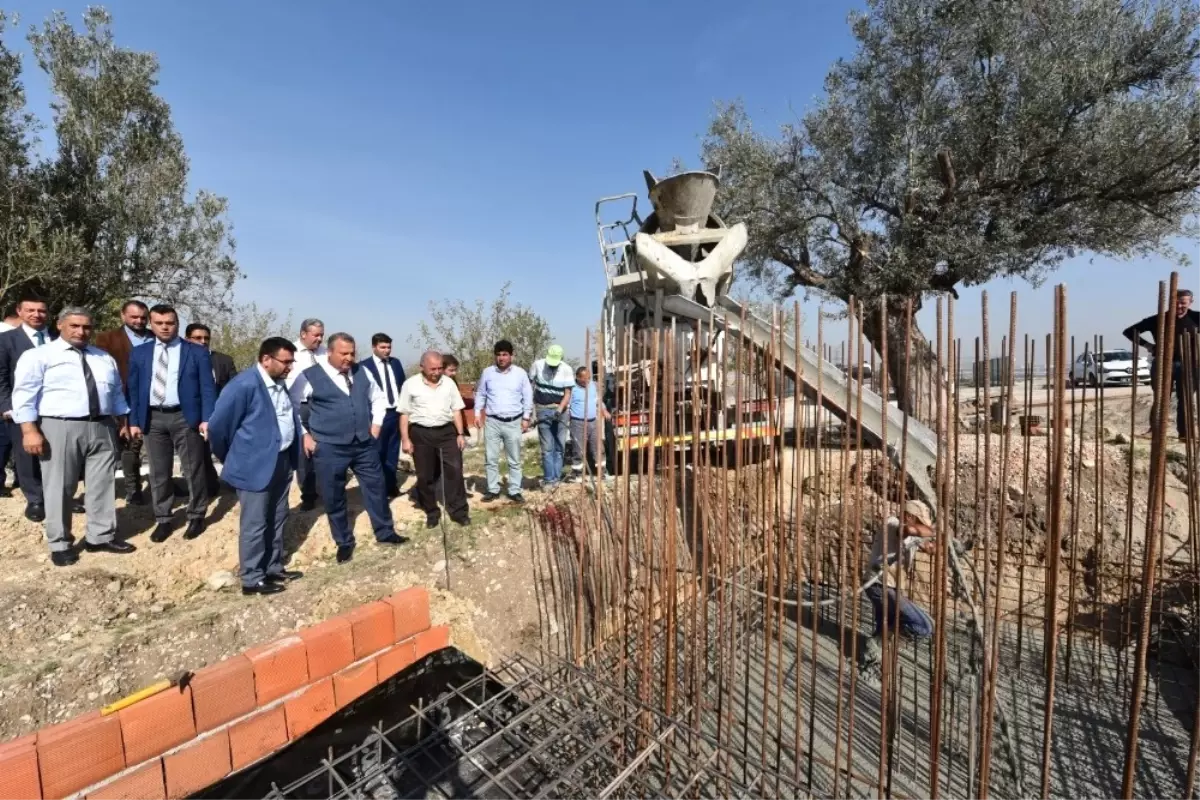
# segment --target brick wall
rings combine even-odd
[[[268,757],[377,685],[426,655],[449,646],[449,628],[431,628],[428,592],[415,586],[197,671],[185,689],[172,688],[104,717],[97,710],[0,745],[0,800],[36,798],[179,798],[194,793],[237,771]]]

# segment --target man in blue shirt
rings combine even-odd
[[[563,360],[563,348],[557,344],[549,346],[545,357],[537,359],[531,367],[530,375],[534,388],[534,403],[542,457],[544,487],[551,490],[557,487],[563,479],[563,469],[568,433],[568,423],[565,417],[563,401],[567,390],[574,384],[573,371]]]
[[[499,495],[499,459],[501,447],[505,452],[508,464],[508,495],[513,502],[523,503],[521,458],[522,436],[529,428],[533,411],[533,393],[528,374],[520,367],[512,363],[513,347],[510,341],[502,340],[494,345],[495,365],[485,369],[475,391],[476,426],[483,429],[485,445],[485,467],[487,488],[482,500],[486,502],[494,501]]]
[[[601,462],[600,454],[603,443],[603,420],[609,418],[609,412],[600,399],[597,385],[592,379],[590,370],[582,365],[575,372],[575,385],[568,389],[562,401],[562,407],[569,410],[571,439],[576,443],[577,458],[586,464],[586,475],[601,475],[597,465]]]

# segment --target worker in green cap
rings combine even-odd
[[[566,413],[562,408],[564,396],[574,382],[573,369],[563,360],[563,348],[556,343],[547,348],[546,356],[535,361],[529,370],[534,392],[534,411],[539,437],[543,470],[543,489],[554,489],[562,482],[564,462],[569,426]]]

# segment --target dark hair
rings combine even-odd
[[[514,351],[512,343],[509,340],[503,339],[495,343],[493,351],[495,355],[506,353],[512,355]]]
[[[377,333],[372,336],[371,342],[372,346],[380,344],[391,344],[393,340],[390,336],[385,333]]]
[[[585,372],[589,372],[589,368],[581,365],[575,371],[575,375],[577,376]]]
[[[47,304],[47,301],[38,294],[31,292],[20,294],[16,303],[13,307],[13,312],[23,304],[29,302]]]
[[[131,306],[140,308],[145,311],[149,310],[147,304],[139,300],[128,300],[121,306],[121,312],[123,313]]]
[[[258,356],[259,362],[264,357],[275,357],[282,349],[294,354],[297,351],[295,346],[289,339],[282,337],[276,336],[265,339],[260,346]]]
[[[211,336],[212,332],[210,327],[202,323],[194,322],[187,325],[185,332],[185,336],[190,338],[193,333],[198,330],[203,330]]]
[[[17,305],[14,303],[8,305],[4,307],[4,317],[9,318],[17,315],[16,311]]]
[[[442,354],[443,370],[447,367],[456,367],[460,365],[459,361],[453,354]]]
[[[156,304],[149,309],[150,314],[164,315],[169,314],[175,315],[178,319],[178,314],[175,308],[167,304]]]
[[[1193,297],[1193,292],[1188,289],[1178,289],[1177,292],[1177,297]]]

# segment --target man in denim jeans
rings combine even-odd
[[[574,377],[571,367],[563,361],[563,348],[556,344],[550,346],[545,357],[533,362],[530,375],[533,385],[533,396],[542,458],[544,488],[553,489],[559,485],[563,477],[564,457],[568,433],[568,424],[562,402],[566,392],[574,383]]]
[[[880,579],[863,591],[872,604],[875,622],[873,636],[868,640],[861,655],[860,668],[866,678],[877,678],[881,667],[881,644],[884,631],[895,628],[905,638],[912,640],[927,639],[933,635],[933,621],[925,610],[896,591],[894,571],[908,564],[914,551],[932,553],[934,548],[934,533],[928,508],[922,502],[913,500],[904,504],[903,523],[895,517],[888,517],[884,530],[877,533],[873,542],[866,577],[869,581],[880,571]],[[888,606],[886,617],[884,611],[884,595]]]
[[[487,487],[481,501],[490,503],[499,497],[499,461],[501,448],[506,452],[508,466],[508,496],[514,502],[523,503],[521,457],[522,435],[528,430],[533,411],[533,394],[529,378],[524,369],[512,363],[513,347],[510,341],[502,340],[494,345],[495,365],[484,369],[475,391],[476,427],[482,429],[485,443],[485,468]]]

